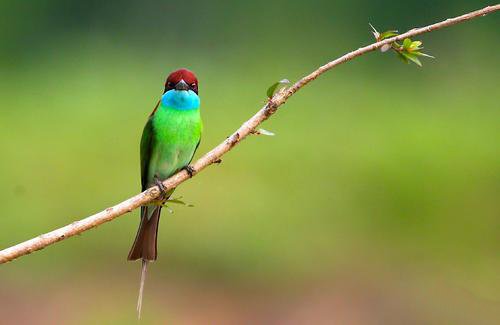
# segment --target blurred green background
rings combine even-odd
[[[175,214],[164,213],[159,238],[159,260],[151,266],[146,285],[142,323],[166,324],[498,324],[500,301],[500,159],[498,35],[500,15],[493,15],[419,37],[436,60],[424,59],[424,68],[403,64],[391,53],[371,53],[332,70],[294,96],[264,127],[276,133],[276,137],[251,137],[224,158],[222,164],[208,169],[176,191],[195,208],[175,207]],[[0,244],[1,249],[97,212],[139,191],[138,144],[144,123],[159,97],[166,74],[179,67],[187,67],[198,73],[205,129],[197,157],[215,146],[262,106],[268,85],[285,77],[294,81],[324,63],[373,40],[367,22],[382,30],[394,28],[402,31],[481,8],[488,2],[466,0],[401,2],[393,0],[289,1],[49,1],[0,1],[0,197],[2,209]],[[135,308],[140,265],[125,261],[139,221],[137,210],[108,224],[0,267],[0,319],[4,324],[83,324],[136,323]]]

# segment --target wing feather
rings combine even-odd
[[[150,115],[146,124],[143,130],[140,146],[140,153],[141,175],[141,183],[142,191],[146,190],[148,186],[148,177],[149,173],[150,161],[154,144],[153,130],[153,126],[152,119],[158,108],[160,101],[159,101]]]

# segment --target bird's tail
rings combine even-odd
[[[153,261],[157,259],[157,235],[161,210],[162,206],[151,205],[141,207],[141,221],[135,239],[128,256],[128,260],[134,260],[141,259],[149,261]]]
[[[142,259],[142,264],[141,275],[139,292],[137,304],[137,311],[138,319],[142,318],[141,317],[142,302],[143,296],[144,286],[147,270],[147,266],[149,261],[145,259]]]
[[[142,259],[142,266],[140,284],[137,308],[138,317],[140,320],[141,314],[142,302],[143,294],[148,262],[153,261],[157,259],[157,235],[161,210],[161,206],[150,205],[141,208],[141,222],[134,242],[128,256],[128,260],[133,260]]]

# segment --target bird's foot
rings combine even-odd
[[[155,181],[155,184],[158,188],[160,192],[160,194],[159,199],[162,201],[166,200],[167,196],[167,190],[165,186],[161,180],[156,176],[154,177]]]
[[[183,168],[185,170],[186,170],[189,175],[190,178],[194,176],[193,175],[197,172],[196,171],[191,165],[188,165]]]

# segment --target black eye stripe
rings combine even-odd
[[[167,81],[165,87],[165,91],[170,90],[175,88],[176,84],[176,83],[171,81]],[[197,82],[193,82],[189,84],[189,88],[193,90],[194,92],[198,93],[198,86]]]

